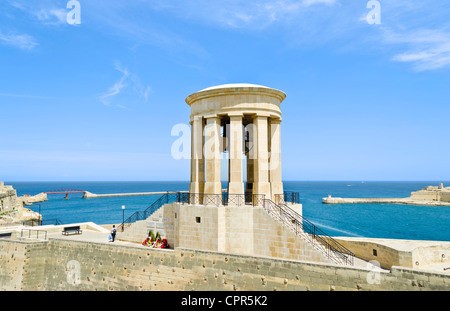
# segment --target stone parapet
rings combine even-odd
[[[353,291],[361,290],[384,291],[450,290],[450,276],[394,266],[390,271],[376,271],[369,269],[342,266],[304,261],[285,260],[258,256],[238,255],[226,253],[177,248],[173,250],[152,249],[140,246],[128,246],[53,239],[46,242],[39,242],[30,243],[0,240],[0,290],[13,290],[17,291],[32,290],[54,291],[59,290],[79,291],[140,290],[191,291],[192,290],[219,291],[270,291],[274,290],[291,291],[313,290],[322,291],[338,290]]]

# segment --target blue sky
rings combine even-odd
[[[171,154],[171,147],[178,137],[170,135],[175,124],[188,124],[190,111],[184,100],[190,94],[207,87],[229,83],[255,83],[283,90],[288,96],[282,104],[282,162],[283,180],[450,180],[449,142],[450,124],[450,7],[447,0],[420,1],[380,0],[381,24],[369,24],[366,18],[370,10],[367,0],[264,0],[228,1],[180,0],[90,1],[80,0],[80,25],[69,24],[66,17],[71,10],[66,0],[0,0],[0,181],[189,180],[189,159],[176,160]]]

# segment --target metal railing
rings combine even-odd
[[[284,191],[284,193],[282,194],[276,194],[274,195],[274,199],[276,204],[290,204],[288,203],[295,204],[300,204],[300,197],[298,192],[290,191]]]
[[[44,218],[41,222],[40,226],[47,225],[62,225],[63,223],[58,219],[46,219]]]
[[[254,194],[250,193],[242,194],[230,194],[226,191],[219,194],[191,193],[187,192],[168,192],[162,196],[153,203],[144,211],[138,211],[134,213],[118,226],[118,231],[123,231],[133,223],[139,221],[147,219],[149,217],[161,207],[165,204],[177,202],[177,203],[188,204],[197,204],[213,206],[242,206],[246,205],[257,206],[263,206],[266,198],[264,194]],[[282,197],[282,202],[298,202],[299,196],[297,192],[286,192]]]
[[[254,194],[250,193],[242,194],[230,194],[226,192],[222,193],[223,199],[223,205],[228,205],[241,206],[246,205],[257,206],[261,206],[264,204],[265,196],[264,194]]]
[[[42,219],[44,220],[36,219],[32,219],[28,220],[25,220],[21,222],[22,225],[27,226],[35,227],[35,226],[54,225],[62,225],[63,223],[58,219]]]
[[[169,192],[164,194],[147,208],[143,211],[138,211],[134,213],[129,217],[120,225],[118,227],[118,231],[123,231],[133,223],[141,220],[145,220],[165,204],[176,202],[178,202],[180,199],[181,192]]]
[[[186,204],[196,204],[218,206],[225,206],[229,205],[238,206],[250,205],[255,206],[262,206],[264,202],[265,195],[253,194],[228,194],[226,191],[221,194],[215,194],[193,193],[178,193],[178,198],[176,202]]]
[[[302,237],[309,242],[318,250],[335,263],[347,265],[353,265],[354,261],[354,254],[320,229],[311,222],[293,210],[285,204],[277,204],[269,199],[266,199],[263,206],[266,211],[272,216],[281,222],[296,234]]]
[[[167,192],[143,211],[136,211],[121,224],[118,226],[117,230],[122,232],[133,223],[138,221],[145,220],[165,204],[177,202],[177,203],[188,204],[197,204],[214,206],[233,205],[241,206],[245,205],[260,206],[264,204],[265,195],[253,194],[228,194],[226,191],[221,194],[207,194],[199,193],[177,192]]]
[[[21,232],[20,238],[24,238],[42,240],[47,240],[47,231],[43,230],[26,229],[22,229]],[[28,232],[28,234],[26,234],[27,230]],[[25,232],[25,235],[24,233]]]

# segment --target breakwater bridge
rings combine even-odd
[[[55,189],[57,190],[53,190],[44,192],[46,194],[62,194],[77,193],[81,193],[83,194],[87,192],[82,190],[76,189]]]
[[[86,191],[81,190],[77,189],[65,188],[60,188],[62,189],[57,189],[49,191],[44,192],[44,194],[48,195],[49,194],[64,194],[66,195],[65,198],[68,198],[68,195],[71,194],[83,194],[83,196],[85,195]]]
[[[167,191],[161,192],[150,192],[128,193],[122,193],[100,194],[95,194],[85,190],[76,189],[68,188],[61,188],[59,189],[58,189],[42,192],[47,195],[50,194],[65,194],[67,199],[69,194],[82,194],[84,199],[85,198],[97,198],[116,197],[137,196],[158,195],[162,195],[168,193]],[[173,192],[168,191],[171,193]]]

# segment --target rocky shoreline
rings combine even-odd
[[[45,201],[47,200],[46,194],[39,194],[35,196],[29,196],[17,197],[17,192],[12,186],[4,185],[4,182],[0,182],[0,225],[14,224],[19,223],[23,223],[29,221],[39,221],[43,218],[40,214],[33,211],[29,209],[24,207],[24,205],[30,205],[34,203]]]

